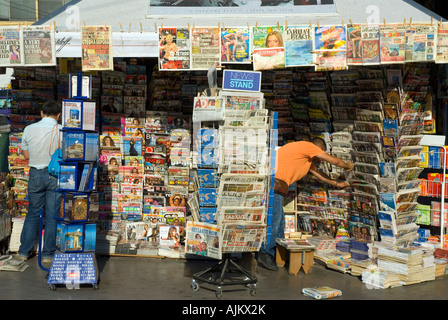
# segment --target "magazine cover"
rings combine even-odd
[[[406,34],[406,43],[405,62],[412,62],[435,61],[436,48],[435,47],[435,38],[436,28],[432,25],[420,25],[412,24],[407,27]]]
[[[220,28],[212,27],[196,27],[191,29],[191,70],[207,70],[211,67],[219,65],[221,61],[221,37]]]
[[[56,65],[55,34],[53,29],[47,26],[27,26],[26,28],[22,28],[23,40],[23,45],[24,63],[28,66],[51,66]]]
[[[265,234],[266,225],[262,224],[254,224],[243,223],[239,224],[223,224],[222,229],[222,253],[243,252],[258,252],[264,240]]]
[[[82,66],[82,71],[91,71],[114,70],[112,50],[112,28],[109,26],[81,26]]]
[[[313,53],[313,36],[312,29],[308,26],[287,26],[284,33],[285,39],[286,67],[303,66],[314,66]]]
[[[376,65],[380,63],[380,30],[378,25],[374,26],[364,25],[361,27],[362,43],[362,61],[363,65]]]
[[[169,225],[160,225],[159,228],[159,245],[161,246],[165,246],[174,248],[176,247],[180,247],[180,235],[179,226]]]
[[[101,97],[101,112],[107,114],[107,113],[120,114],[124,113],[123,104],[123,98],[122,96],[118,96],[108,95],[107,96],[103,95]]]
[[[264,70],[284,68],[286,67],[286,62],[285,49],[283,37],[283,26],[257,26],[252,28],[253,39],[252,40],[254,70]]]
[[[330,287],[324,286],[325,287],[311,288],[304,288],[302,289],[302,293],[307,296],[309,296],[316,299],[325,299],[337,297],[342,295],[342,294],[341,290],[335,289]]]
[[[362,65],[363,61],[362,42],[362,38],[361,25],[349,25],[347,28],[347,65]]]
[[[142,155],[142,150],[143,152],[142,145],[142,138],[131,137],[127,136],[123,136],[123,156],[138,156]]]
[[[158,28],[159,40],[159,70],[190,70],[190,32],[188,28]]]
[[[404,63],[405,59],[406,39],[405,32],[406,34],[406,26],[402,25],[380,25],[380,44],[381,60],[381,64],[389,64]]]
[[[5,66],[13,66],[22,65],[24,62],[24,57],[23,50],[24,48],[23,41],[20,30],[16,27],[2,27],[0,30],[0,65]]]
[[[448,25],[447,23],[443,23],[438,27],[437,34],[437,41],[435,62],[439,64],[446,63],[448,63]]]
[[[213,224],[189,221],[188,220],[186,229],[185,252],[188,254],[192,254],[210,257],[218,260],[222,259],[221,240],[220,238],[221,236],[220,228]]]
[[[124,96],[123,98],[124,112],[127,117],[131,117],[144,118],[146,114],[146,97],[142,96]]]
[[[315,55],[316,71],[321,71],[344,70],[347,68],[346,61],[347,48],[346,27],[342,26],[324,26],[320,27],[314,27],[314,49]]]
[[[250,63],[251,58],[250,45],[250,32],[249,28],[222,28],[221,35],[222,48],[221,53],[221,62],[226,63]]]

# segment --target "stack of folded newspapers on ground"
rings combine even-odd
[[[394,247],[379,247],[378,252],[377,267],[383,270],[391,272],[400,275],[400,281],[405,285],[419,283],[422,281],[423,265],[423,250],[419,247],[408,247],[404,248]]]

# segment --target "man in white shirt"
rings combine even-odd
[[[21,235],[21,243],[16,259],[26,260],[31,256],[33,248],[36,242],[39,226],[39,222],[40,210],[43,209],[45,213],[45,227],[43,247],[41,252],[42,258],[42,262],[46,263],[51,262],[56,246],[56,234],[57,222],[54,218],[59,210],[60,204],[61,194],[55,191],[58,185],[57,178],[49,174],[48,169],[52,154],[58,147],[58,141],[60,126],[58,122],[61,112],[61,105],[54,101],[48,101],[42,105],[41,115],[42,119],[38,122],[30,125],[24,129],[22,139],[22,153],[29,162],[30,171],[29,175],[28,190],[29,206]]]

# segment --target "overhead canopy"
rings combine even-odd
[[[334,0],[335,10],[320,10],[316,5],[302,10],[284,11],[285,7],[262,6],[252,9],[239,10],[239,14],[235,14],[236,7],[222,7],[213,9],[214,14],[210,14],[210,6],[204,10],[195,10],[190,7],[187,14],[178,6],[157,8],[150,5],[150,1],[154,4],[156,0],[136,0],[129,1],[115,0],[73,0],[58,10],[38,21],[33,25],[46,25],[50,24],[56,26],[57,52],[57,57],[81,57],[80,30],[81,25],[111,25],[113,33],[113,57],[158,57],[158,39],[155,28],[162,26],[169,27],[202,26],[234,26],[303,25],[332,25],[354,23],[367,23],[371,24],[388,23],[419,22],[440,21],[442,17],[411,0]],[[243,0],[233,1],[243,3],[248,1]],[[175,3],[183,3],[179,0]],[[209,3],[218,1],[213,0]]]

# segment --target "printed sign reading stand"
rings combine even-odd
[[[223,81],[222,90],[244,91],[255,92],[260,92],[261,88],[261,72],[248,71],[230,70],[224,70],[223,77]]]

